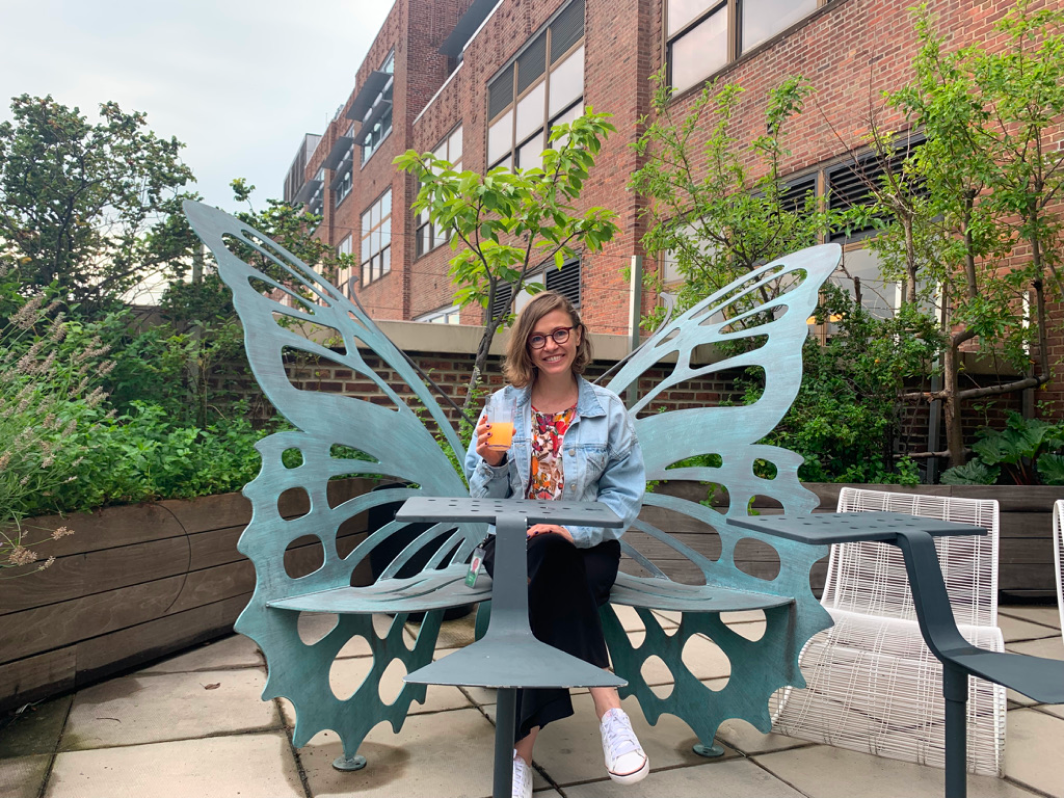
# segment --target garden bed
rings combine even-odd
[[[194,499],[112,507],[86,514],[28,519],[27,524],[47,530],[66,525],[77,532],[41,548],[42,554],[57,557],[52,567],[4,582],[0,590],[0,712],[68,690],[231,632],[233,624],[252,594],[255,580],[253,565],[236,550],[236,542],[252,515],[250,505],[241,494],[231,493]],[[286,555],[286,567],[310,570],[321,551],[308,540],[307,545],[294,547]],[[363,494],[373,483],[352,478],[330,484],[330,502]],[[288,518],[306,513],[305,497],[284,496],[279,509]],[[344,536],[365,536],[365,514],[346,524]]]

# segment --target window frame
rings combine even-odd
[[[509,113],[510,117],[509,148],[489,163],[487,171],[501,166],[505,168],[523,168],[519,162],[518,153],[538,136],[542,142],[541,153],[550,146],[549,132],[557,121],[578,105],[582,107],[586,88],[587,54],[585,48],[582,56],[583,64],[580,93],[552,116],[550,112],[551,76],[562,65],[586,45],[586,2],[580,36],[554,58],[552,54],[555,23],[576,1],[581,3],[585,0],[572,0],[557,11],[540,27],[487,83],[485,95],[485,132],[484,149],[486,162],[489,157],[489,140],[492,126]],[[542,124],[517,140],[518,106],[531,94],[543,86]],[[524,88],[520,88],[520,61],[522,56],[536,46],[540,37],[543,37],[544,64],[543,71]],[[512,100],[493,115],[491,113],[491,87],[510,71],[511,76]]]
[[[388,186],[360,215],[359,284],[363,289],[378,281],[391,272],[391,223],[393,207],[392,187]],[[380,250],[370,250],[368,256],[363,256],[363,242],[368,238],[372,241],[373,233],[379,231],[387,219],[389,224],[388,239],[384,244],[382,236]],[[387,217],[382,214],[376,225],[372,225],[366,230],[365,216],[369,215],[372,222],[372,210],[379,205],[383,210],[383,202],[385,195],[389,197],[389,211]],[[385,269],[385,253],[387,253],[387,269]],[[375,264],[377,269],[376,277],[374,275]]]
[[[387,72],[393,76],[381,90],[375,101],[367,111],[362,121],[363,125],[378,102],[388,102],[390,106],[387,110],[375,124],[375,131],[379,128],[380,132],[379,138],[375,132],[370,135],[374,140],[369,144],[364,144],[359,147],[361,151],[360,160],[360,169],[364,167],[390,136],[393,129],[394,97],[395,52],[394,47],[386,57],[379,71]]]
[[[448,237],[440,238],[427,212],[414,212],[415,240],[415,259],[423,257],[449,241]],[[450,161],[456,171],[461,171],[464,152],[464,135],[462,122],[458,122],[443,138],[432,151],[435,156]],[[457,160],[451,161],[452,143],[457,136],[460,140]],[[440,155],[440,149],[445,149],[445,155]],[[429,247],[425,248],[425,240],[429,241]],[[422,221],[422,213],[426,217]]]
[[[669,32],[669,0],[662,2],[662,49],[667,67],[667,80],[669,85],[673,85],[673,61],[672,54],[675,43],[707,21],[715,14],[723,10],[725,16],[727,49],[723,65],[694,80],[690,85],[674,88],[674,96],[678,97],[692,90],[701,88],[709,79],[751,54],[771,45],[777,38],[791,30],[807,23],[823,8],[843,0],[816,0],[816,7],[806,15],[751,46],[744,51],[742,47],[743,26],[742,21],[744,0],[707,0],[706,7],[674,32]]]

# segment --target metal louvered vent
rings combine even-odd
[[[573,0],[558,16],[550,26],[551,34],[551,47],[550,60],[552,64],[556,61],[578,41],[584,36],[584,21],[585,5],[584,0]]]
[[[512,285],[502,285],[497,288],[494,300],[491,306],[491,317],[495,319],[503,318],[510,312],[510,308],[512,297]]]
[[[512,64],[489,85],[489,104],[488,115],[491,120],[513,102],[514,97],[513,93],[514,69]]]
[[[545,70],[546,44],[546,33],[543,32],[533,40],[523,52],[517,57],[517,93],[520,94],[542,75]]]
[[[545,273],[545,285],[547,289],[555,291],[567,297],[578,309],[581,303],[581,271],[579,259],[564,264],[560,270],[550,266]]]
[[[859,159],[856,164],[850,162],[839,165],[827,173],[828,205],[830,209],[843,211],[856,206],[869,206],[875,203],[871,187],[881,185],[884,177],[889,172],[900,176],[904,162],[923,141],[908,142],[908,149],[902,148],[888,159],[880,158],[871,153]],[[829,241],[839,241],[868,234],[876,228],[870,223],[861,228],[847,230],[832,230]],[[907,190],[915,196],[927,196],[926,183],[906,178]]]
[[[808,195],[816,193],[817,177],[814,173],[786,184],[780,202],[782,210],[789,213],[799,213],[805,210]]]

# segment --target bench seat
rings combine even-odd
[[[766,609],[793,604],[795,599],[789,596],[742,590],[714,585],[688,585],[661,578],[633,576],[622,572],[618,576],[610,594],[610,603],[654,610],[688,612],[725,612]]]
[[[425,571],[411,578],[380,579],[371,586],[334,588],[266,602],[268,608],[302,612],[349,614],[389,613],[394,614],[448,609],[491,600],[491,580],[482,574],[473,589],[464,585],[469,565],[455,564],[442,569]]]

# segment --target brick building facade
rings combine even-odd
[[[325,216],[317,234],[360,264],[347,276],[367,310],[377,319],[482,323],[479,308],[456,309],[447,273],[450,248],[409,209],[416,195],[415,180],[392,167],[392,159],[406,150],[430,151],[480,172],[498,164],[535,162],[551,122],[568,120],[584,106],[611,113],[617,130],[602,150],[581,201],[617,211],[621,233],[599,253],[584,255],[562,275],[548,269],[542,278],[577,298],[590,329],[607,334],[631,334],[631,285],[622,272],[642,251],[641,199],[625,188],[641,160],[632,146],[642,131],[641,118],[651,111],[652,75],[666,60],[671,64],[675,115],[681,118],[708,78],[737,83],[745,89],[734,135],[744,142],[762,134],[767,93],[788,75],[803,75],[816,90],[803,113],[792,120],[785,142],[791,153],[783,165],[783,175],[822,195],[831,187],[849,148],[861,148],[868,129],[870,103],[909,78],[917,40],[908,4],[882,0],[397,0],[357,73],[355,87],[303,165],[298,157],[286,183],[286,199],[303,201]],[[992,26],[1013,4],[1002,0],[930,0],[928,6],[953,46],[992,39]],[[844,241],[848,269],[875,287],[877,270],[858,239]],[[884,110],[878,121],[887,129],[904,126],[901,118]],[[894,287],[879,285],[876,302],[891,304]],[[1041,395],[1059,401],[1059,383]],[[645,270],[662,272],[666,265],[644,261]],[[1064,344],[1054,336],[1054,358],[1064,352]],[[658,298],[642,296],[643,311]]]

